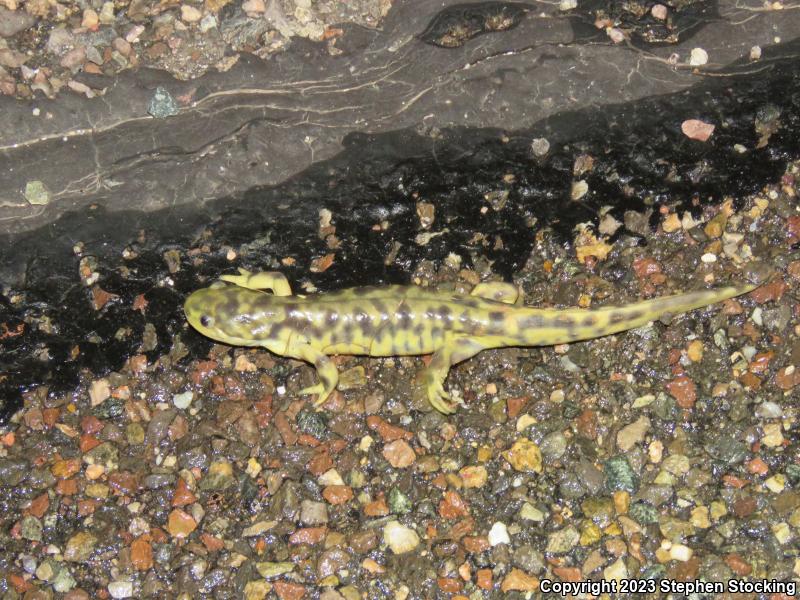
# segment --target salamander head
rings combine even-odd
[[[184,309],[187,320],[191,326],[202,334],[216,341],[234,345],[260,345],[277,319],[276,311],[269,301],[273,298],[267,294],[239,287],[216,285],[195,291],[185,300]]]

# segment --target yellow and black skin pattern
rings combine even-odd
[[[188,323],[205,336],[229,345],[263,347],[278,355],[306,361],[315,367],[320,383],[302,390],[300,394],[317,394],[316,407],[325,402],[338,384],[338,371],[328,356],[342,354],[380,357],[433,354],[423,380],[428,399],[434,408],[445,414],[455,412],[455,404],[443,387],[450,367],[486,349],[506,347],[546,346],[596,338],[639,327],[665,316],[687,312],[743,294],[757,287],[748,284],[667,296],[618,307],[550,309],[539,309],[521,305],[519,289],[511,284],[500,282],[479,283],[469,295],[437,291],[415,286],[360,287],[322,294],[294,295],[285,276],[277,272],[253,273],[240,269],[240,275],[222,275],[221,281],[192,293],[185,302],[184,308]]]

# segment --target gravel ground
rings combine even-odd
[[[37,91],[52,98],[64,87],[91,97],[96,93],[91,84],[130,68],[150,67],[166,70],[178,79],[194,79],[212,68],[225,72],[239,60],[240,52],[251,53],[265,59],[284,50],[292,37],[326,42],[327,52],[337,54],[336,39],[343,31],[333,25],[347,23],[375,29],[392,5],[388,0],[362,0],[343,2],[336,0],[247,0],[240,2],[225,0],[207,0],[203,2],[148,1],[142,0],[59,2],[55,0],[0,0],[0,93],[21,98],[32,98]]]
[[[215,345],[207,358],[179,366],[181,344],[155,362],[133,355],[123,370],[98,379],[88,377],[76,392],[53,398],[42,387],[27,393],[24,407],[0,435],[0,552],[2,598],[325,598],[456,598],[523,597],[554,582],[639,580],[640,589],[679,582],[792,581],[800,577],[797,538],[800,531],[800,446],[797,425],[800,353],[800,218],[795,211],[797,164],[781,180],[735,209],[731,203],[706,208],[698,218],[662,208],[658,230],[608,239],[621,224],[609,217],[600,221],[599,233],[579,231],[572,244],[562,245],[544,228],[527,265],[517,277],[529,304],[591,306],[661,295],[676,290],[740,280],[767,267],[776,271],[767,284],[742,298],[624,334],[555,348],[490,350],[454,369],[447,384],[465,401],[461,411],[449,419],[429,410],[417,392],[424,359],[337,358],[343,383],[319,413],[297,391],[314,380],[311,367],[255,350]],[[447,263],[421,266],[415,276],[426,284],[468,288],[490,272]],[[211,250],[205,242],[186,254],[197,262]],[[643,215],[628,212],[625,225],[632,229]]]

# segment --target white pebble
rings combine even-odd
[[[700,66],[705,65],[708,61],[708,54],[704,49],[700,48],[694,48],[691,52],[689,62],[690,66]]]
[[[756,416],[762,419],[775,419],[783,417],[783,409],[778,403],[770,401],[764,401],[756,408]]]
[[[386,543],[395,554],[402,554],[410,551],[414,549],[419,545],[420,541],[418,534],[412,529],[403,525],[397,521],[391,521],[384,527],[383,536]]]
[[[540,157],[544,156],[548,153],[550,148],[550,144],[548,140],[544,138],[536,138],[532,141],[531,148],[532,151],[535,156]]]
[[[679,561],[684,562],[690,560],[693,554],[693,550],[690,548],[682,544],[673,544],[669,550],[670,559]]]
[[[511,542],[509,534],[506,525],[503,523],[498,521],[493,524],[488,536],[488,540],[491,546],[496,546],[500,544],[510,544]]]
[[[108,584],[108,591],[112,598],[128,598],[133,596],[133,585],[131,581],[115,581]]]
[[[712,253],[706,253],[701,256],[701,261],[704,263],[708,264],[713,263],[717,261],[717,257],[716,254]]]
[[[785,487],[785,475],[779,473],[769,478],[764,482],[766,487],[772,492],[777,494],[782,492]]]
[[[193,399],[193,391],[187,391],[182,393],[173,395],[173,403],[176,408],[181,409],[185,409],[189,407]]]
[[[320,476],[318,480],[319,485],[323,486],[340,485],[344,485],[344,482],[341,476],[335,468],[331,468]]]

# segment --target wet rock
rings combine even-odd
[[[27,516],[22,519],[20,529],[20,535],[25,539],[38,542],[42,540],[42,536],[43,526],[41,520],[33,516]]]
[[[378,536],[374,529],[365,529],[352,534],[349,539],[349,547],[357,554],[366,554],[375,548],[378,543]]]
[[[390,491],[388,497],[388,502],[390,511],[395,514],[405,514],[409,512],[413,509],[413,504],[410,498],[396,487],[393,487]]]
[[[514,443],[510,449],[503,453],[504,457],[515,470],[525,472],[541,473],[542,469],[542,456],[538,445],[532,441],[525,438],[520,438]]]
[[[299,493],[299,487],[297,483],[287,480],[282,483],[282,485],[274,496],[267,512],[269,518],[275,520],[285,518],[293,522],[296,520],[299,515],[300,502]]]
[[[646,525],[658,522],[659,514],[657,509],[651,504],[644,501],[634,502],[629,508],[628,514],[638,523],[642,525]]]
[[[536,574],[542,572],[545,568],[544,558],[543,554],[530,545],[526,544],[516,548],[512,555],[512,561],[513,565],[528,573]]]
[[[498,521],[493,524],[488,534],[488,538],[490,546],[496,546],[500,544],[510,544],[511,540],[506,525],[503,523]]]
[[[546,552],[552,554],[564,554],[568,552],[577,545],[580,539],[580,533],[572,526],[569,526],[552,533],[548,536],[546,548]]]
[[[674,518],[670,516],[661,516],[659,519],[659,527],[662,534],[665,538],[673,542],[681,542],[695,534],[696,528],[689,522]]]
[[[641,416],[635,422],[625,426],[618,432],[616,441],[619,449],[626,452],[633,448],[636,444],[641,443],[644,439],[651,426],[649,418],[645,416]]]
[[[317,576],[321,579],[335,574],[339,571],[347,566],[351,557],[349,553],[340,548],[332,548],[321,553],[317,562]]]
[[[565,453],[567,449],[567,439],[561,431],[557,431],[545,436],[541,443],[540,448],[542,455],[549,461],[561,458]]]
[[[180,539],[184,538],[191,534],[197,527],[197,522],[193,517],[182,510],[176,508],[171,512],[169,516],[167,528],[170,534],[174,537]]]
[[[390,521],[384,528],[383,534],[384,540],[394,554],[403,554],[412,551],[419,545],[420,541],[418,534],[412,529],[402,524],[398,521]]]
[[[144,443],[145,436],[145,432],[141,424],[137,422],[133,422],[128,424],[125,429],[125,438],[129,445],[139,445]]]
[[[659,507],[670,501],[674,494],[674,490],[671,486],[663,485],[649,485],[644,488],[636,495],[635,500],[640,500],[648,502],[654,506]]]
[[[562,473],[559,478],[559,493],[565,498],[572,499],[576,499],[586,495],[587,491],[584,486],[584,481],[575,473]]]
[[[610,524],[614,514],[614,505],[612,499],[607,497],[589,497],[581,503],[581,508],[585,517],[590,519],[600,527],[603,528]]]
[[[201,490],[208,491],[217,491],[226,489],[235,483],[233,475],[233,466],[230,462],[223,460],[219,460],[211,463],[207,473],[200,482],[199,486]]]
[[[115,581],[108,584],[108,591],[112,598],[119,599],[133,597],[133,583],[128,580],[122,580],[120,581]]]
[[[154,473],[145,477],[143,481],[145,487],[149,489],[158,489],[164,487],[172,486],[175,480],[174,475],[161,473]]]
[[[604,473],[591,462],[584,459],[576,467],[575,472],[580,481],[583,488],[590,494],[599,494],[604,487],[605,479]]]
[[[148,444],[157,445],[167,435],[169,426],[174,419],[177,412],[173,409],[156,412],[148,424],[146,439]]]
[[[105,442],[92,449],[83,456],[83,461],[89,465],[98,465],[103,466],[107,473],[116,470],[119,465],[119,451],[116,445],[109,442]]]
[[[11,37],[35,24],[36,19],[22,10],[16,10],[12,11],[0,6],[0,37]]]
[[[178,409],[184,410],[189,408],[192,402],[194,395],[192,391],[186,391],[181,393],[173,395],[173,405]]]
[[[61,567],[58,568],[55,576],[51,581],[54,590],[58,593],[65,594],[74,588],[78,584],[70,572],[68,568]]]
[[[176,115],[179,111],[179,107],[175,99],[164,87],[158,86],[155,91],[148,105],[147,112],[152,116],[160,119]]]
[[[328,521],[328,511],[325,503],[308,500],[303,500],[301,504],[300,513],[300,522],[305,525],[325,525]]]
[[[296,422],[299,430],[319,440],[325,439],[327,432],[327,418],[323,412],[312,410],[303,410],[297,415]]]
[[[748,456],[748,448],[746,444],[727,434],[711,435],[706,447],[707,451],[716,459],[730,466],[741,463]]]
[[[618,455],[607,460],[604,465],[606,477],[606,487],[611,491],[623,490],[633,493],[638,487],[638,479],[630,464],[625,456]]]
[[[397,440],[384,445],[383,457],[395,468],[407,468],[416,461],[416,455],[410,445],[404,440]]]
[[[72,562],[84,562],[88,560],[98,543],[98,539],[90,533],[86,532],[79,532],[71,537],[67,542],[64,552],[64,560]]]
[[[17,485],[23,481],[30,468],[26,460],[5,458],[0,460],[0,484],[4,486],[12,487]]]

